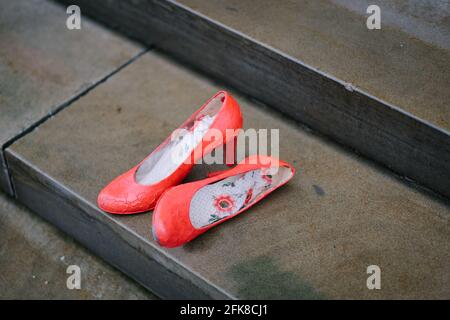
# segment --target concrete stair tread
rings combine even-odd
[[[67,30],[66,25],[67,15],[64,8],[57,4],[43,0],[23,1],[15,1],[1,0],[0,5],[0,37],[3,44],[0,48],[0,147],[4,147],[25,131],[114,71],[144,50],[139,46],[122,38],[88,20],[82,22],[82,30]],[[6,168],[1,154],[0,169],[0,187],[10,192]]]
[[[449,283],[442,280],[448,278],[450,269],[449,208],[447,203],[396,178],[383,169],[305,130],[286,118],[231,91],[242,106],[246,128],[280,128],[280,157],[296,166],[299,172],[290,183],[242,215],[223,224],[182,247],[174,249],[161,249],[151,238],[151,213],[120,217],[101,212],[96,205],[97,194],[106,183],[141,160],[220,87],[207,79],[153,51],[144,55],[64,110],[6,149],[6,154],[18,199],[117,267],[162,297],[183,298],[417,298],[448,297]],[[379,265],[383,271],[383,290],[367,290],[366,285],[366,267],[372,264]],[[187,180],[199,179],[217,167],[195,166]]]

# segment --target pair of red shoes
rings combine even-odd
[[[239,105],[227,92],[220,91],[209,100],[147,157],[143,161],[108,184],[98,195],[98,206],[104,211],[115,214],[136,214],[154,209],[152,230],[154,239],[162,246],[173,247],[183,245],[206,231],[246,210],[276,189],[286,183],[293,177],[295,170],[290,164],[271,157],[256,155],[248,157],[231,169],[209,174],[207,179],[178,185],[190,171],[195,163],[208,153],[229,143],[235,143],[237,134],[242,127],[242,117]]]

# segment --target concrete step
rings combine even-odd
[[[174,249],[165,249],[158,246],[151,238],[151,212],[132,216],[115,216],[104,213],[97,208],[96,197],[105,184],[140,161],[208,98],[221,87],[191,70],[174,62],[158,52],[151,51],[136,60],[31,132],[5,149],[17,199],[97,254],[163,298],[395,298],[450,298],[450,244],[448,240],[450,207],[447,202],[394,176],[388,171],[309,131],[287,118],[252,101],[232,90],[243,111],[246,128],[280,128],[280,157],[294,165],[299,170],[292,181],[243,214],[206,233],[185,246]],[[366,269],[369,265],[378,265],[382,272],[382,290],[368,290]],[[199,179],[217,167],[197,165],[187,180]]]
[[[0,189],[12,195],[12,192],[2,151],[15,140],[61,109],[118,70],[143,51],[141,47],[110,32],[90,21],[83,21],[82,30],[67,30],[66,25],[67,16],[65,9],[51,2],[42,0],[16,1],[0,0],[0,79]]]
[[[0,299],[156,299],[158,298],[121,273],[93,255],[69,237],[5,195],[0,194]],[[67,274],[67,268],[71,265],[80,266],[81,288],[71,290],[67,288],[66,281],[71,274]]]
[[[154,44],[187,63],[255,98],[372,159],[446,196],[450,196],[450,109],[448,105],[450,98],[450,39],[448,17],[450,10],[448,3],[421,0],[391,1],[303,0],[264,1],[140,0],[130,2],[114,1],[64,0],[61,2],[80,5],[83,13],[120,30],[146,44]],[[368,30],[366,26],[366,10],[369,4],[378,4],[381,8],[382,30]]]

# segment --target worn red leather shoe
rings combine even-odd
[[[192,168],[196,161],[208,153],[235,138],[238,132],[237,130],[242,128],[242,117],[239,105],[226,91],[220,91],[209,100],[146,158],[140,163],[128,171],[116,178],[99,193],[97,201],[99,208],[107,212],[117,214],[133,214],[152,210],[161,194],[168,188],[180,183]],[[231,133],[226,129],[234,129],[236,134]]]
[[[271,157],[263,156],[252,156],[245,159],[232,169],[222,171],[211,174],[206,179],[176,186],[169,189],[162,195],[158,201],[153,214],[153,220],[152,231],[154,239],[163,247],[175,247],[180,246],[190,241],[206,231],[246,210],[275,190],[285,184],[293,177],[295,170],[290,164]]]

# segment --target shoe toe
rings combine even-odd
[[[152,232],[154,240],[160,245],[164,247],[176,247],[182,245],[190,240],[190,236],[193,230],[193,229],[188,219],[188,210],[186,194],[183,190],[183,187],[179,186],[171,189],[162,195],[157,204],[153,213],[152,224]]]
[[[99,208],[107,212],[115,214],[130,214],[143,212],[151,210],[154,206],[154,199],[149,191],[144,191],[129,184],[124,183],[123,179],[117,179],[104,188],[99,194],[97,200]]]
[[[157,206],[154,211],[153,215],[152,224],[152,231],[153,239],[160,245],[164,247],[171,247],[175,246],[174,241],[177,237],[175,230],[176,230],[176,226],[173,225],[173,220],[171,216],[171,206],[167,207],[164,203],[164,199],[160,199]]]
[[[134,206],[132,202],[128,201],[128,198],[126,194],[119,194],[112,192],[111,188],[106,187],[99,193],[97,201],[100,209],[107,212],[117,214],[125,214],[131,211]]]

